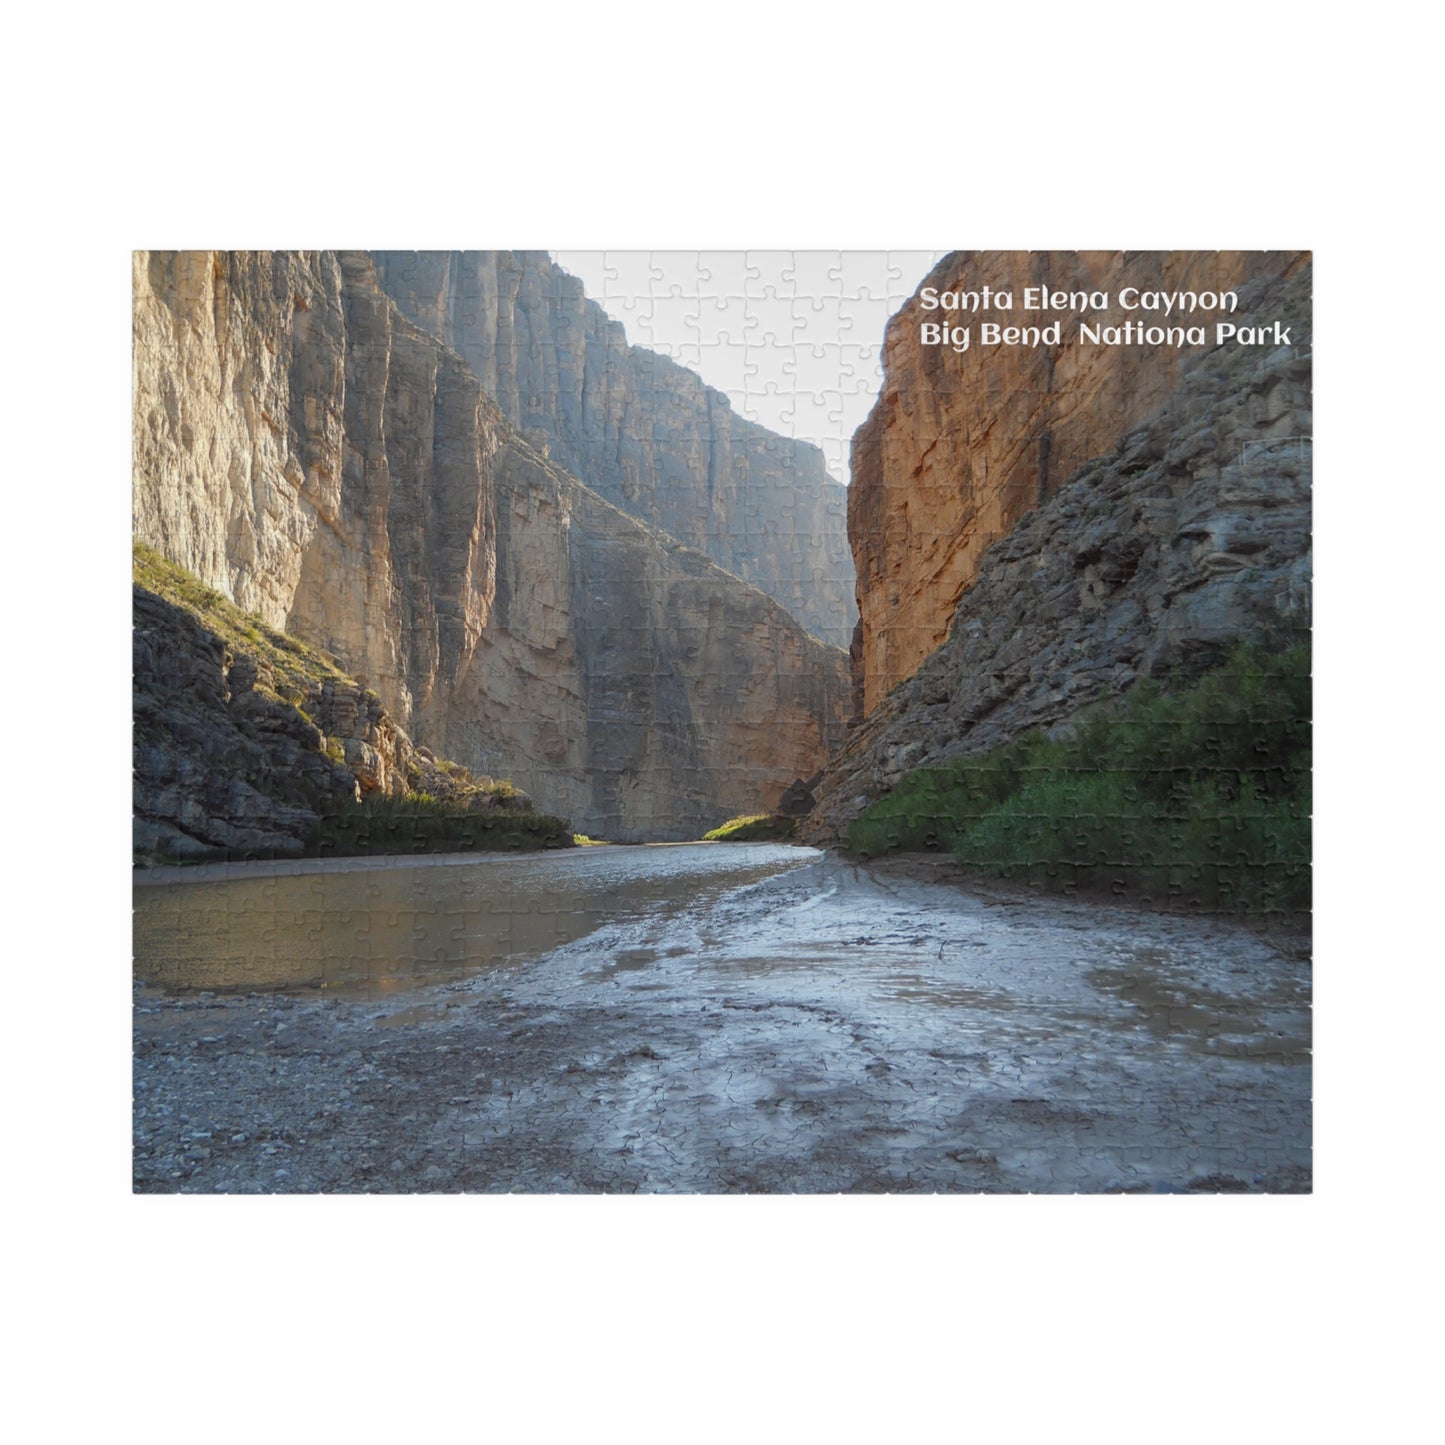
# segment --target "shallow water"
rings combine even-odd
[[[194,878],[138,887],[137,931],[154,977],[161,957],[189,957],[170,993],[142,987],[137,1006],[137,1187],[148,1190],[791,1191],[1295,1191],[1311,1187],[1310,968],[1233,923],[960,888],[791,848],[690,845],[532,858],[291,869],[222,882]],[[196,995],[202,982],[237,989],[245,937],[272,948],[247,978],[291,977],[274,962],[306,956],[327,990]],[[197,966],[222,937],[233,967]],[[344,918],[338,895],[360,900]]]
[[[321,860],[158,869],[137,876],[134,894],[134,970],[137,981],[170,990],[259,991],[315,989],[355,998],[376,997],[419,986],[454,981],[486,968],[524,961],[584,936],[607,922],[658,914],[726,888],[753,882],[816,857],[816,850],[772,845],[693,844],[594,848],[516,856],[442,855],[416,859]]]

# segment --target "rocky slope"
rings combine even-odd
[[[358,797],[358,780],[338,757],[328,757],[322,732],[295,706],[281,701],[261,677],[254,658],[229,651],[222,638],[155,593],[136,585],[133,600],[133,744],[134,850],[137,858],[198,858],[224,849],[297,854],[321,814]],[[375,741],[357,737],[356,743],[375,749]]]
[[[379,284],[410,320],[460,353],[512,424],[556,462],[616,506],[694,548],[769,594],[817,637],[846,648],[856,619],[853,566],[846,535],[846,490],[827,476],[822,452],[810,444],[781,437],[734,414],[727,398],[687,369],[648,349],[627,345],[623,328],[585,295],[580,281],[555,266],[544,252],[375,252]]]
[[[860,630],[855,642],[855,684],[863,712],[870,712],[943,641],[961,596],[974,581],[987,548],[1067,481],[1086,461],[1111,449],[1119,438],[1167,402],[1192,351],[1165,345],[1084,346],[1075,343],[1076,323],[1212,324],[1215,318],[1244,322],[1262,306],[1264,293],[1246,287],[1250,279],[1289,276],[1308,266],[1305,254],[1258,252],[958,252],[942,261],[888,326],[884,348],[885,382],[878,402],[854,438],[847,524],[857,566]],[[1061,345],[970,347],[964,351],[920,344],[921,321],[972,324],[975,339],[982,319],[1020,326],[1061,319]],[[1168,292],[1243,289],[1238,314],[1124,310],[1118,292],[1124,286]],[[1016,309],[969,312],[922,308],[924,287],[943,292],[999,290],[1014,294]],[[1108,308],[1020,311],[1025,286],[1067,292],[1107,292]]]
[[[946,625],[947,640],[873,708],[825,773],[805,834],[813,841],[837,840],[857,813],[914,768],[987,749],[1034,727],[1053,728],[1092,703],[1124,691],[1139,677],[1206,663],[1243,635],[1295,642],[1308,634],[1311,572],[1311,391],[1309,266],[1295,263],[1246,287],[1251,308],[1292,325],[1294,344],[1263,353],[1236,347],[1182,353],[1167,401],[1126,433],[1112,450],[1077,469],[1067,484],[983,553]],[[888,404],[900,413],[922,404],[898,396]]]
[[[134,529],[137,537],[265,621],[333,654],[417,742],[481,772],[506,775],[584,832],[607,837],[688,838],[738,812],[773,807],[792,780],[814,772],[841,732],[846,684],[844,654],[810,639],[780,606],[725,571],[608,504],[519,437],[463,358],[405,319],[378,287],[372,260],[363,253],[138,253],[135,259]]]

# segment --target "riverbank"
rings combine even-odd
[[[949,854],[934,852],[902,852],[868,860],[867,869],[878,876],[911,880],[963,891],[1000,902],[1032,903],[1059,897],[1057,890],[1045,885],[1000,878],[989,869],[961,864]],[[1313,956],[1313,914],[1306,909],[1234,913],[1222,916],[1294,961],[1309,964]],[[1190,898],[1146,900],[1119,896],[1109,885],[1078,885],[1066,895],[1081,905],[1108,908],[1116,914],[1214,920],[1221,917]]]
[[[1298,1191],[1310,1188],[1309,970],[1233,923],[1152,915],[1064,900],[999,899],[825,856],[802,856],[798,867],[741,886],[699,890],[614,918],[526,963],[497,965],[440,985],[367,998],[296,992],[170,994],[138,986],[136,997],[135,1187],[139,1192],[476,1191],[481,1192]]]

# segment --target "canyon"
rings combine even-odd
[[[853,442],[853,486],[830,480],[817,449],[749,424],[695,374],[639,346],[542,252],[139,253],[135,255],[134,535],[256,618],[330,658],[357,708],[337,787],[400,791],[420,759],[451,759],[482,776],[503,777],[584,832],[620,840],[682,840],[738,814],[817,806],[802,831],[814,843],[840,841],[852,816],[914,768],[993,747],[1033,728],[1054,729],[1141,679],[1200,669],[1244,635],[1285,642],[1308,636],[1310,584],[1311,268],[1300,252],[957,252],[944,259],[887,327],[881,395]],[[1033,293],[1064,305],[1057,344],[967,348],[922,344],[924,322],[960,316],[961,299]],[[1231,298],[1217,314],[1258,345],[1080,344],[1081,331],[1201,319],[1172,300],[1189,294]],[[256,663],[199,654],[182,625],[175,653],[232,712]],[[148,838],[178,837],[172,787],[185,768],[153,751]],[[256,818],[222,810],[207,837],[245,837]],[[148,667],[172,651],[153,639],[139,649]],[[155,605],[144,603],[147,635],[160,636]]]
[[[262,622],[330,655],[414,745],[483,774],[503,776],[582,831],[619,840],[692,838],[734,814],[774,808],[791,783],[814,773],[841,739],[847,693],[846,654],[811,635],[778,602],[673,535],[616,506],[564,468],[541,433],[520,434],[464,357],[406,318],[378,284],[376,262],[364,252],[136,253],[134,258],[134,536]]]
[[[1311,617],[1312,271],[1303,254],[952,255],[925,280],[936,291],[1076,288],[1099,326],[1118,322],[1094,294],[1228,290],[1230,322],[1267,345],[1063,345],[961,352],[919,344],[921,290],[889,327],[880,400],[855,438],[847,520],[856,559],[857,626],[834,590],[840,519],[829,483],[785,493],[807,452],[748,433],[696,381],[636,350],[538,253],[146,253],[135,257],[135,839],[145,867],[135,883],[134,1187],[140,1192],[1307,1192],[1311,1186],[1310,959],[1298,919],[1189,917],[1186,898],[1032,897],[1037,876],[980,877],[1009,854],[946,857],[957,833],[898,835],[930,769],[1039,733],[1097,750],[1117,792],[1070,792],[1056,813],[1019,809],[1086,859],[1085,820],[1118,822],[1131,770],[1103,748],[1112,703],[1209,674],[1245,640],[1299,658]],[[383,846],[355,858],[307,842],[322,814],[388,793],[489,812],[535,805],[613,843],[691,840],[732,813],[786,812],[789,843],[582,847],[565,824],[523,856]],[[1160,711],[1174,754],[1151,775],[1171,791],[1236,784],[1241,804],[1275,694],[1243,693],[1240,749],[1226,755],[1214,712],[1192,730]],[[1198,816],[1221,854],[1237,843],[1217,812]],[[1235,847],[1235,868],[1274,866],[1259,850]]]
[[[1197,673],[1245,637],[1282,649],[1309,638],[1311,582],[1311,270],[1307,256],[1266,253],[1104,257],[961,253],[943,261],[928,282],[934,287],[1017,286],[1042,271],[1063,285],[1117,290],[1124,274],[1134,285],[1239,287],[1237,323],[1287,327],[1293,343],[1273,348],[1102,348],[956,354],[917,346],[917,298],[889,325],[885,389],[855,441],[849,525],[858,560],[861,621],[852,656],[855,713],[866,712],[816,787],[817,806],[803,832],[813,842],[838,842],[859,812],[913,770],[988,750],[1035,728],[1052,732],[1143,678]]]

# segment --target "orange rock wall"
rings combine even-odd
[[[959,599],[974,580],[985,550],[1055,491],[1087,460],[1112,450],[1127,431],[1159,408],[1174,391],[1182,352],[1173,346],[1079,345],[1076,330],[1081,319],[1093,325],[1202,325],[1212,339],[1215,321],[1242,319],[1222,311],[1175,313],[1122,309],[1117,298],[1123,287],[1170,292],[1231,290],[1258,275],[1287,274],[1309,261],[1306,252],[958,252],[944,259],[919,289],[1012,292],[1014,310],[950,311],[922,308],[918,293],[890,322],[884,343],[884,387],[870,416],[854,437],[847,526],[856,564],[861,637],[856,653],[864,710],[869,713],[944,640]],[[1062,321],[1060,345],[983,347],[977,343],[979,321],[1037,325]],[[1059,291],[1107,292],[1109,308],[1028,312],[1020,309],[1026,286]],[[972,326],[973,344],[964,352],[920,343],[920,326],[928,320]]]

